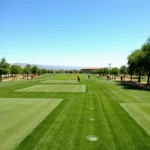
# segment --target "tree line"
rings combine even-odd
[[[146,74],[147,76],[147,85],[149,85],[150,81],[150,39],[149,36],[145,43],[141,46],[141,48],[134,50],[128,57],[128,66],[129,72],[131,76],[131,81],[132,79],[132,75],[136,73],[137,75],[138,73],[138,82],[142,82],[139,80],[141,80],[141,76],[142,74]]]
[[[98,70],[94,70],[88,73],[99,74],[100,74],[103,76],[107,75],[111,75],[114,79],[120,74],[122,74],[125,81],[125,79],[126,75],[130,75],[132,82],[132,77],[133,75],[137,75],[138,77],[138,82],[141,82],[141,76],[146,75],[147,77],[147,85],[149,85],[150,83],[150,38],[148,37],[145,43],[138,49],[136,49],[127,57],[128,61],[128,66],[124,65],[119,68],[116,67],[112,68],[111,69],[106,67]],[[53,70],[39,69],[36,65],[32,67],[30,66],[32,65],[28,64],[23,68],[17,65],[11,65],[8,63],[7,62],[5,58],[2,58],[0,62],[0,83],[2,80],[2,75],[6,75],[11,74],[13,79],[15,80],[16,78],[16,74],[22,74],[25,76],[23,77],[28,79],[28,78],[30,74],[40,75],[44,73],[54,73],[54,71]],[[56,70],[55,73],[81,73],[84,71],[72,70]]]
[[[127,58],[128,60],[127,65],[128,66],[124,65],[119,68],[115,67],[110,69],[107,67],[98,70],[94,70],[90,72],[94,74],[99,74],[103,76],[110,75],[112,75],[112,78],[116,78],[119,74],[122,74],[125,81],[125,79],[126,75],[130,75],[131,82],[132,80],[132,76],[134,75],[138,76],[138,82],[141,82],[141,76],[147,76],[147,85],[149,85],[150,83],[150,39],[148,36],[148,38],[144,44],[142,45],[140,49],[137,49],[132,52],[131,53]]]
[[[49,70],[42,68],[44,69],[39,69],[35,64],[33,67],[29,64],[28,64],[23,68],[18,65],[11,65],[7,62],[5,58],[2,58],[0,61],[0,83],[2,80],[2,76],[5,75],[3,76],[8,77],[10,74],[12,78],[12,80],[16,80],[17,78],[17,74],[21,74],[23,75],[23,79],[28,79],[31,74],[38,75],[38,76],[43,74],[46,73],[53,73],[53,70]]]
[[[18,65],[10,65],[6,60],[6,58],[2,58],[0,61],[0,83],[2,80],[2,76],[9,77],[11,74],[12,80],[16,80],[17,78],[17,74],[21,74],[23,75],[23,79],[28,79],[31,74],[34,74],[35,76],[38,75],[38,76],[46,73],[71,73],[69,74],[74,73],[82,73],[82,71],[78,70],[62,70],[64,69],[56,70],[51,70],[43,68],[43,69],[38,68],[36,65],[32,66],[29,64],[28,64],[23,68]]]

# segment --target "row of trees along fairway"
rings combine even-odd
[[[141,82],[141,75],[144,76],[145,76],[145,72],[139,67],[140,68],[135,68],[135,71],[132,66],[128,65],[130,66],[123,65],[119,68],[115,67],[110,69],[106,67],[104,68],[102,68],[98,70],[94,70],[89,73],[96,74],[98,74],[102,76],[105,76],[110,75],[110,76],[112,79],[116,79],[117,76],[122,76],[124,81],[125,81],[126,76],[129,75],[131,76],[130,80],[131,78],[131,82],[132,80],[132,75],[137,75],[138,73],[138,82]]]
[[[116,79],[116,78],[119,74],[120,73],[120,69],[116,67],[110,69],[106,67],[104,68],[102,68],[98,70],[95,70],[91,71],[91,73],[96,74],[103,75],[101,76],[111,75],[112,77],[112,78]]]
[[[53,70],[47,70],[43,68],[44,69],[39,69],[35,64],[32,68],[30,64],[28,64],[23,68],[22,68],[18,65],[11,65],[7,62],[5,58],[2,58],[0,61],[0,81],[1,83],[2,79],[3,74],[5,77],[9,77],[10,74],[12,78],[12,80],[16,80],[17,78],[17,74],[21,74],[23,75],[23,79],[28,79],[31,74],[38,75],[40,75],[46,73],[53,73]]]
[[[0,61],[0,83],[2,80],[2,76],[9,77],[11,74],[12,80],[16,80],[17,79],[17,75],[20,74],[22,74],[23,79],[29,79],[29,78],[31,74],[38,75],[38,76],[42,74],[49,73],[67,73],[65,74],[70,73],[68,74],[75,73],[82,73],[82,71],[80,70],[62,70],[64,69],[56,70],[50,70],[43,68],[44,69],[39,69],[36,65],[32,66],[29,64],[28,64],[23,68],[22,68],[18,65],[11,65],[7,62],[5,58],[2,58]]]
[[[132,75],[136,73],[137,75],[138,73],[138,82],[141,82],[141,76],[142,74],[146,74],[147,76],[147,85],[149,85],[150,83],[150,38],[148,38],[146,42],[142,45],[140,49],[137,49],[132,52],[128,57],[128,63],[129,67],[128,65],[129,72],[131,76],[131,81],[132,79]]]

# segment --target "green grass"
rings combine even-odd
[[[105,79],[102,79],[98,77],[92,76],[91,80],[87,80],[85,77],[88,75],[81,75],[81,81],[80,85],[86,85],[86,92],[22,92],[15,92],[19,89],[30,88],[38,85],[43,87],[53,85],[53,83],[42,84],[40,83],[49,80],[67,80],[67,75],[63,74],[57,75],[46,75],[40,78],[35,79],[35,82],[27,81],[10,82],[4,83],[0,83],[0,97],[21,98],[57,98],[64,99],[59,106],[50,113],[32,132],[27,135],[25,139],[21,141],[16,150],[84,150],[150,150],[150,137],[144,129],[139,124],[134,118],[130,116],[128,112],[120,106],[120,103],[129,104],[135,103],[142,106],[144,102],[145,104],[150,103],[150,92],[139,89],[134,89],[136,88],[127,84],[113,81],[107,83]],[[87,140],[88,135],[94,135],[100,138],[97,141],[93,142]],[[64,83],[71,89],[73,84]],[[143,106],[142,111],[146,112],[149,110]],[[90,121],[89,118],[94,118],[96,121]],[[76,74],[71,76],[76,80]],[[8,123],[11,124],[11,121]],[[20,126],[20,130],[22,129]]]
[[[129,104],[125,103],[126,104],[122,103],[120,105],[128,112],[130,116],[132,116],[143,129],[150,135],[150,103],[127,103]]]
[[[84,85],[35,85],[30,87],[17,90],[15,91],[20,92],[85,92],[86,90],[86,86]]]
[[[141,76],[141,82],[147,82],[147,76]],[[138,82],[138,76],[132,76],[132,81],[134,81]],[[126,76],[129,78],[131,78],[131,76],[129,75]]]
[[[83,74],[77,74],[79,73],[75,74],[69,74],[70,76],[70,80],[77,80],[77,76],[80,76],[81,81],[86,79],[84,78],[87,78],[87,75]],[[68,80],[68,73],[66,74],[57,74],[55,77],[56,80]]]
[[[62,101],[62,99],[50,98],[0,98],[0,120],[1,124],[0,129],[0,150],[8,150],[13,149],[29,134],[49,115]]]
[[[40,83],[59,83],[60,84],[65,83],[69,84],[70,83],[78,83],[77,80],[47,80]]]

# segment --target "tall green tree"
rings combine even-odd
[[[144,54],[143,55],[143,64],[144,70],[147,75],[147,85],[149,85],[150,83],[150,38],[148,38],[146,43],[142,46],[142,50]]]
[[[69,70],[69,73],[73,73],[73,71],[71,70]]]
[[[100,71],[99,73],[100,70],[92,70],[91,73],[94,74],[100,74]]]
[[[104,68],[102,68],[98,70],[97,73],[100,75],[104,76]]]
[[[143,61],[144,59],[144,52],[140,49],[136,49],[138,50],[134,50],[128,57],[129,72],[131,76],[131,78],[134,72],[138,74],[138,82],[141,82],[141,75],[143,71],[144,67]]]
[[[38,73],[38,69],[39,69],[35,64],[31,69],[33,74],[36,75]]]
[[[119,68],[115,67],[111,69],[111,75],[114,76],[115,80],[117,75],[118,77],[119,72]]]
[[[48,73],[47,72],[47,71],[44,67],[42,70],[41,68],[42,74]]]
[[[134,56],[134,52],[132,52],[128,57],[128,73],[130,74],[131,78],[130,78],[132,82],[132,77],[136,69],[136,64]]]
[[[128,70],[127,71],[127,66],[124,65],[120,67],[120,73],[123,74],[124,80],[125,82],[125,78],[127,74]]]
[[[78,70],[73,70],[73,73],[78,73]]]
[[[16,80],[16,75],[20,73],[22,73],[22,68],[20,66],[16,65],[11,65],[10,70],[10,72],[12,76],[12,80]]]
[[[0,83],[2,80],[2,75],[8,74],[10,71],[10,64],[6,62],[6,61],[5,57],[1,59],[0,62]]]
[[[110,74],[110,69],[109,69],[105,67],[104,70],[104,75],[106,75]]]
[[[47,70],[47,73],[53,73],[53,70]]]
[[[133,68],[132,69],[132,65],[129,65],[128,68],[128,74],[130,75],[130,79],[132,82],[132,77],[135,72]]]
[[[42,70],[40,69],[39,68],[37,72],[38,76],[42,74]]]
[[[26,74],[28,80],[29,75],[32,73],[31,65],[29,64],[28,64],[23,68],[23,73]]]

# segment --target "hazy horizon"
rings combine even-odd
[[[48,64],[44,65],[38,64],[34,63],[36,64],[29,63],[25,63],[18,62],[14,63],[9,63],[12,65],[16,64],[14,65],[21,65],[19,66],[24,67],[28,64],[30,64],[32,66],[36,65],[37,66],[41,66],[39,67],[45,68],[60,69],[78,69],[93,68],[104,68],[102,67],[95,67],[81,66],[74,66],[60,65],[54,65]],[[104,66],[107,67],[109,66]]]

